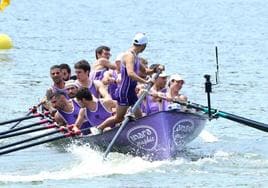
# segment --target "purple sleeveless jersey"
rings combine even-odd
[[[73,104],[73,111],[71,112],[67,112],[60,110],[57,111],[59,112],[61,116],[68,125],[74,124],[77,119],[80,109],[80,107],[78,103],[74,100],[73,99],[71,100]],[[90,123],[87,121],[85,121],[81,126],[80,128],[83,134],[88,134],[90,133],[89,128],[90,127],[91,127]],[[87,130],[82,130],[85,129]]]
[[[101,98],[100,97],[99,91],[98,93],[96,86],[95,88],[94,80],[91,80],[91,82],[89,86],[88,85],[88,89],[91,93],[93,95],[97,98]],[[77,86],[78,84],[79,89],[83,87],[77,79],[76,81]]]
[[[62,89],[57,87],[53,85],[48,89],[51,89],[53,93],[54,93],[58,91],[64,93],[64,95],[67,99],[71,99],[70,98],[67,94],[67,90],[64,88]]]
[[[105,71],[109,70],[105,68],[104,68],[100,70],[97,70],[93,72],[92,73],[91,79],[94,80],[102,80],[102,79],[104,76]]]
[[[167,110],[168,109],[168,105],[170,104],[168,101],[164,100],[162,100],[158,102],[159,101],[154,101],[152,96],[148,95],[148,97],[147,95],[145,101],[142,105],[142,108],[143,112],[147,114],[148,115],[161,111]],[[165,88],[161,90],[161,92],[166,93],[166,89]]]
[[[114,83],[110,83],[108,86],[108,92],[112,98],[114,100],[118,99],[117,98],[116,93],[117,87],[118,89],[118,85],[115,81]],[[113,70],[112,77],[115,79],[113,80],[117,80],[118,78],[118,76],[115,70]]]
[[[119,105],[122,106],[131,106],[135,104],[135,103],[138,99],[135,89],[137,84],[137,81],[133,80],[128,76],[126,67],[122,62],[120,66],[121,78],[121,82],[118,87],[116,91],[116,100],[117,100]],[[138,74],[140,67],[140,59],[136,56],[135,55],[134,66],[134,71],[137,75]]]
[[[86,112],[86,116],[87,120],[92,126],[96,126],[100,124],[107,119],[107,118],[112,116],[112,112],[110,112],[105,108],[100,100],[99,101],[98,99],[96,109],[94,111],[90,111],[87,107]]]

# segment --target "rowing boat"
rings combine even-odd
[[[207,114],[199,113],[184,112],[174,108],[173,110],[163,111],[140,118],[135,120],[131,120],[125,127],[114,144],[111,151],[143,157],[148,160],[164,160],[176,157],[177,153],[183,149],[186,145],[193,140],[200,134],[204,127],[207,119]],[[71,138],[75,143],[84,144],[88,144],[92,147],[101,151],[105,151],[111,141],[116,133],[119,127],[114,128],[97,135],[88,135]]]
[[[6,154],[46,143],[52,143],[65,148],[67,143],[75,141],[75,143],[88,144],[92,147],[105,151],[103,159],[106,159],[109,152],[112,151],[124,153],[142,157],[151,160],[161,160],[170,159],[177,156],[177,153],[181,153],[185,146],[199,135],[204,127],[207,119],[209,120],[220,117],[263,131],[268,132],[268,124],[263,123],[230,113],[211,108],[210,100],[211,84],[209,75],[205,75],[206,83],[205,83],[208,101],[208,106],[204,106],[200,104],[189,102],[182,102],[173,99],[167,111],[163,111],[134,120],[130,116],[126,116],[121,126],[117,126],[99,135],[94,135],[80,136],[78,132],[71,130],[72,126],[68,127],[59,127],[53,123],[47,126],[18,132],[17,131],[34,126],[44,124],[52,120],[46,120],[16,128],[12,128],[6,131],[0,133],[0,139],[8,138],[38,131],[58,127],[54,130],[29,138],[0,146],[0,155]],[[31,116],[28,114],[24,117],[18,118],[2,122],[0,122],[0,126],[16,122],[16,125],[24,120],[42,116],[43,114],[37,113]],[[149,86],[130,110],[133,113],[148,92]],[[63,134],[38,141],[38,139],[64,132]],[[181,108],[188,111],[180,111]],[[35,110],[30,112],[33,113],[37,111]],[[26,144],[26,142],[32,142]]]

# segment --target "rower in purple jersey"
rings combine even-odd
[[[55,110],[47,100],[48,100],[51,95],[55,92],[60,91],[58,92],[63,92],[66,97],[68,98],[67,91],[65,88],[65,81],[63,79],[63,75],[62,73],[59,65],[54,65],[50,67],[50,76],[53,82],[53,83],[46,91],[45,101],[46,101],[43,105],[43,107],[47,110],[49,110],[54,116],[54,113],[53,113]]]
[[[181,90],[183,86],[185,83],[184,79],[179,75],[177,74],[173,74],[175,75],[171,75],[168,82],[168,89],[166,93],[166,97],[168,101],[170,101],[171,104],[173,100],[179,100],[181,102],[186,103],[188,100],[187,96],[181,94]],[[185,106],[181,106],[181,109],[185,110]]]
[[[158,95],[160,95],[164,97],[166,96],[167,89],[166,84],[167,86],[167,81],[168,75],[163,72],[162,72],[156,80],[150,91],[150,94],[152,95],[147,95],[145,100],[143,104],[143,108],[141,109],[145,110],[142,112],[145,113],[147,115],[161,111],[166,110],[169,103],[169,102],[158,97]]]
[[[80,88],[84,87],[89,89],[90,92],[97,98],[104,98],[111,99],[111,97],[108,92],[105,88],[102,82],[98,80],[94,80],[90,79],[89,75],[90,73],[90,67],[89,63],[85,60],[80,60],[82,61],[77,62],[74,67],[77,78],[76,83]]]
[[[104,73],[110,69],[104,68],[102,69],[96,70],[94,71],[90,74],[90,78],[93,80],[102,80],[103,76],[104,78]]]
[[[48,88],[47,93],[46,95],[50,95],[48,94],[58,91],[63,92],[68,99],[67,94],[67,92],[65,88],[65,81],[63,79],[63,75],[62,73],[59,65],[53,65],[50,69],[50,76],[53,82],[53,84]]]
[[[100,124],[109,117],[112,116],[113,112],[108,110],[104,105],[104,101],[101,99],[96,102],[96,109],[93,109],[93,111],[88,108],[86,108],[86,117],[89,122],[93,125],[98,125]],[[115,104],[114,107],[116,107]]]
[[[81,123],[87,120],[92,126],[96,126],[102,123],[103,121],[112,116],[113,111],[116,107],[116,101],[109,99],[99,99],[93,98],[92,94],[85,88],[81,88],[78,92],[76,96],[77,99],[82,108],[80,110],[78,118],[76,122],[75,123],[75,129],[81,129]]]
[[[51,96],[50,101],[52,105],[57,111],[55,115],[55,120],[60,126],[64,126],[74,124],[76,121],[79,113],[80,107],[75,100],[72,99],[68,100],[66,98],[62,92],[57,91]],[[88,134],[90,133],[89,129],[91,126],[89,122],[87,121],[83,121],[81,127],[82,133],[84,134]]]
[[[88,86],[87,85],[88,90],[92,93],[94,97],[99,98],[101,98],[100,93],[98,92],[96,87],[94,83],[96,82],[93,80],[91,80]],[[76,83],[79,89],[84,88],[84,87],[80,82],[76,81]]]
[[[146,84],[150,82],[141,77],[137,74],[139,66],[142,66],[144,70],[146,70],[146,74],[152,74],[155,70],[149,69],[145,69],[143,65],[139,63],[138,54],[143,52],[145,50],[148,40],[144,33],[139,33],[134,36],[133,44],[128,51],[123,54],[120,65],[121,81],[117,90],[117,97],[118,105],[116,109],[116,115],[105,120],[102,124],[98,126],[99,129],[103,129],[114,124],[119,123],[124,120],[125,115],[130,106],[132,106],[137,102],[138,98],[135,89],[138,82]],[[141,117],[142,114],[139,108],[134,114],[137,117]],[[157,67],[160,71],[162,68]]]
[[[135,91],[137,84],[137,80],[132,79],[128,74],[128,73],[126,65],[127,64],[121,63],[120,70],[121,77],[121,81],[117,89],[116,94],[117,95],[116,97],[119,105],[124,106],[130,106],[134,105],[138,98]],[[130,52],[134,57],[134,64],[133,68],[134,74],[138,75],[140,68],[140,57],[139,59],[134,51],[130,51]]]
[[[96,60],[93,64],[93,69],[91,75],[91,79],[94,80],[102,80],[103,76],[104,76],[104,72],[110,69],[115,70],[117,66],[109,61],[111,55],[110,50],[110,48],[106,46],[99,46],[95,51]]]
[[[147,96],[145,102],[142,104],[144,105],[143,110],[144,110],[143,112],[147,115],[148,115],[161,111],[167,110],[168,108],[169,102],[165,100],[155,97],[151,96]]]
[[[159,111],[163,110],[167,110],[175,108],[178,109],[185,110],[185,107],[172,102],[173,100],[177,100],[181,102],[186,103],[188,98],[184,95],[180,94],[180,90],[181,90],[184,83],[185,83],[183,79],[180,75],[176,74],[175,75],[171,75],[168,82],[168,87],[166,87],[163,93],[163,89],[159,91],[157,90],[158,86],[157,88],[153,87],[151,90],[151,95],[153,96],[147,96],[146,104],[144,106],[145,112],[147,112],[147,114],[153,113],[157,111],[157,106],[161,107],[160,108]]]

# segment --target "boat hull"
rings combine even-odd
[[[201,114],[185,112],[181,112],[177,110],[171,110],[169,111],[163,111],[133,121],[129,121],[116,140],[111,151],[123,153],[143,157],[149,160],[162,160],[174,158],[178,152],[182,150],[185,146],[187,144],[196,138],[201,132],[205,125],[206,119],[207,119],[205,115]],[[111,141],[118,130],[119,126],[99,135],[91,135],[78,137],[79,143],[87,143],[91,146],[100,150],[105,151]]]

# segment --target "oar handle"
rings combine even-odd
[[[136,109],[137,110],[144,99],[147,94],[148,96],[149,91],[153,85],[155,80],[158,78],[161,71],[159,70],[153,77],[152,79],[147,85],[145,89],[142,94],[141,94],[139,98],[134,105],[130,110],[131,113],[135,113]],[[103,160],[105,160],[109,153],[113,145],[120,134],[126,125],[129,121],[130,120],[130,116],[128,115],[126,115],[122,123],[112,140],[106,149],[105,154],[104,152]]]

